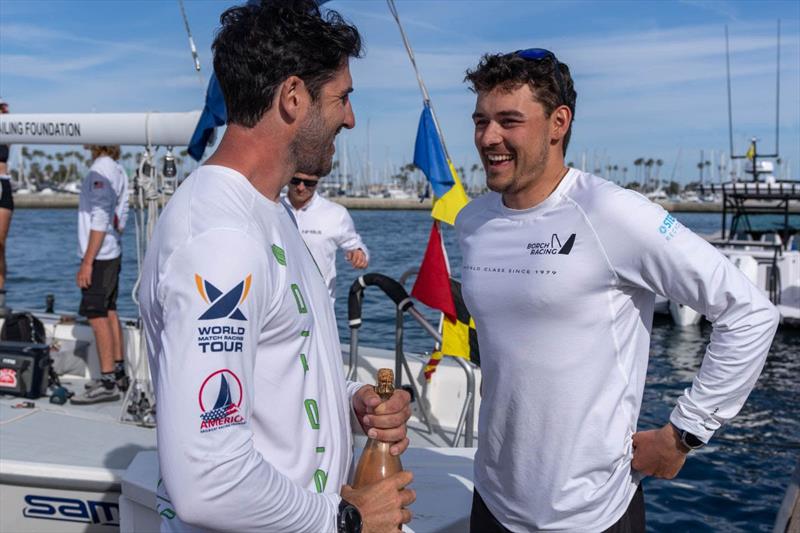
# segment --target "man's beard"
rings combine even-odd
[[[549,144],[546,138],[543,138],[543,142],[540,144],[539,149],[526,169],[516,168],[512,177],[509,181],[500,183],[492,182],[488,169],[486,169],[487,178],[486,183],[488,189],[498,193],[513,194],[528,186],[526,182],[520,179],[521,176],[535,176],[538,180],[543,174],[549,161]],[[519,163],[519,153],[517,150],[516,154],[515,163]]]
[[[331,173],[333,154],[328,152],[337,132],[330,133],[326,131],[319,104],[312,105],[311,111],[306,121],[299,129],[297,134],[290,145],[290,149],[295,159],[296,171],[305,174],[321,177]]]

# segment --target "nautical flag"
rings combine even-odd
[[[746,154],[747,159],[752,160],[754,159],[756,153],[755,150],[755,144],[751,142],[750,146],[747,151]]]
[[[439,362],[444,355],[463,357],[475,364],[479,364],[479,355],[475,325],[463,301],[460,283],[450,278],[450,272],[438,221],[434,221],[432,227],[427,247],[411,295],[418,300],[428,306],[443,312],[442,331],[442,343],[433,353],[424,370],[426,379],[430,380]]]
[[[451,279],[450,281],[456,312],[456,318],[444,316],[442,326],[442,345],[436,350],[432,354],[424,369],[426,380],[430,380],[438,365],[444,355],[462,357],[476,365],[480,365],[480,357],[475,324],[464,303],[461,293],[461,287],[459,282]]]
[[[216,76],[212,74],[207,90],[205,105],[195,130],[189,143],[188,150],[189,155],[197,161],[200,161],[210,138],[216,127],[226,124],[227,120],[227,114],[223,95]]]
[[[415,146],[414,163],[426,176],[430,183],[436,197],[431,214],[436,219],[453,225],[459,211],[469,200],[460,181],[454,167],[447,157],[436,127],[430,105],[426,102],[419,123]]]
[[[450,284],[450,276],[449,267],[438,222],[434,220],[427,246],[411,295],[418,300],[428,306],[441,311],[451,319],[456,320],[456,310]]]

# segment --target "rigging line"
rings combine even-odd
[[[203,89],[205,89],[205,83],[201,73],[201,66],[197,50],[191,31],[185,9],[183,0],[178,0],[178,2],[185,28],[188,38],[195,71],[197,73],[200,84]]]
[[[439,138],[442,144],[446,158],[451,161],[444,139],[431,99],[418,68],[415,59],[413,50],[402,25],[395,5],[394,0],[387,0],[387,4],[391,13],[397,24],[406,50],[417,78],[423,98],[424,102],[430,109],[434,124]]]

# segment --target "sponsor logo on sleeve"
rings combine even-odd
[[[674,216],[668,213],[661,223],[658,229],[659,233],[668,241],[675,237],[683,226]]]
[[[251,274],[227,292],[224,293],[209,281],[195,273],[195,280],[197,291],[208,307],[197,319],[207,323],[197,327],[197,344],[201,349],[202,353],[233,353],[242,352],[246,330],[245,326],[247,319],[240,308],[248,296],[252,280]],[[235,322],[228,324],[208,323],[208,321],[225,321],[230,320]]]
[[[203,382],[199,390],[198,399],[201,412],[201,419],[200,432],[205,433],[228,427],[245,423],[245,419],[240,410],[243,394],[241,382],[236,374],[227,369],[221,369],[209,375]]]

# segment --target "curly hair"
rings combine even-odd
[[[116,161],[121,157],[121,150],[119,145],[85,145],[84,148],[90,151],[92,161],[104,155],[109,157]]]
[[[251,3],[226,10],[220,17],[221,26],[212,45],[214,70],[225,100],[228,123],[252,128],[271,107],[277,87],[290,76],[295,75],[304,81],[312,99],[316,101],[324,84],[331,80],[349,57],[361,57],[362,43],[357,27],[347,23],[336,11],[328,10],[323,14],[313,0],[261,0],[260,4]]]
[[[511,92],[525,84],[529,86],[536,99],[543,107],[548,118],[559,105],[565,105],[569,107],[574,117],[577,96],[568,66],[553,57],[548,57],[538,60],[527,60],[514,53],[510,54],[485,54],[475,69],[467,69],[464,81],[469,82],[474,93],[487,92],[499,87],[501,90]],[[572,122],[564,138],[563,152],[565,155],[571,135]],[[559,88],[559,81],[555,73],[557,67],[564,87]]]

